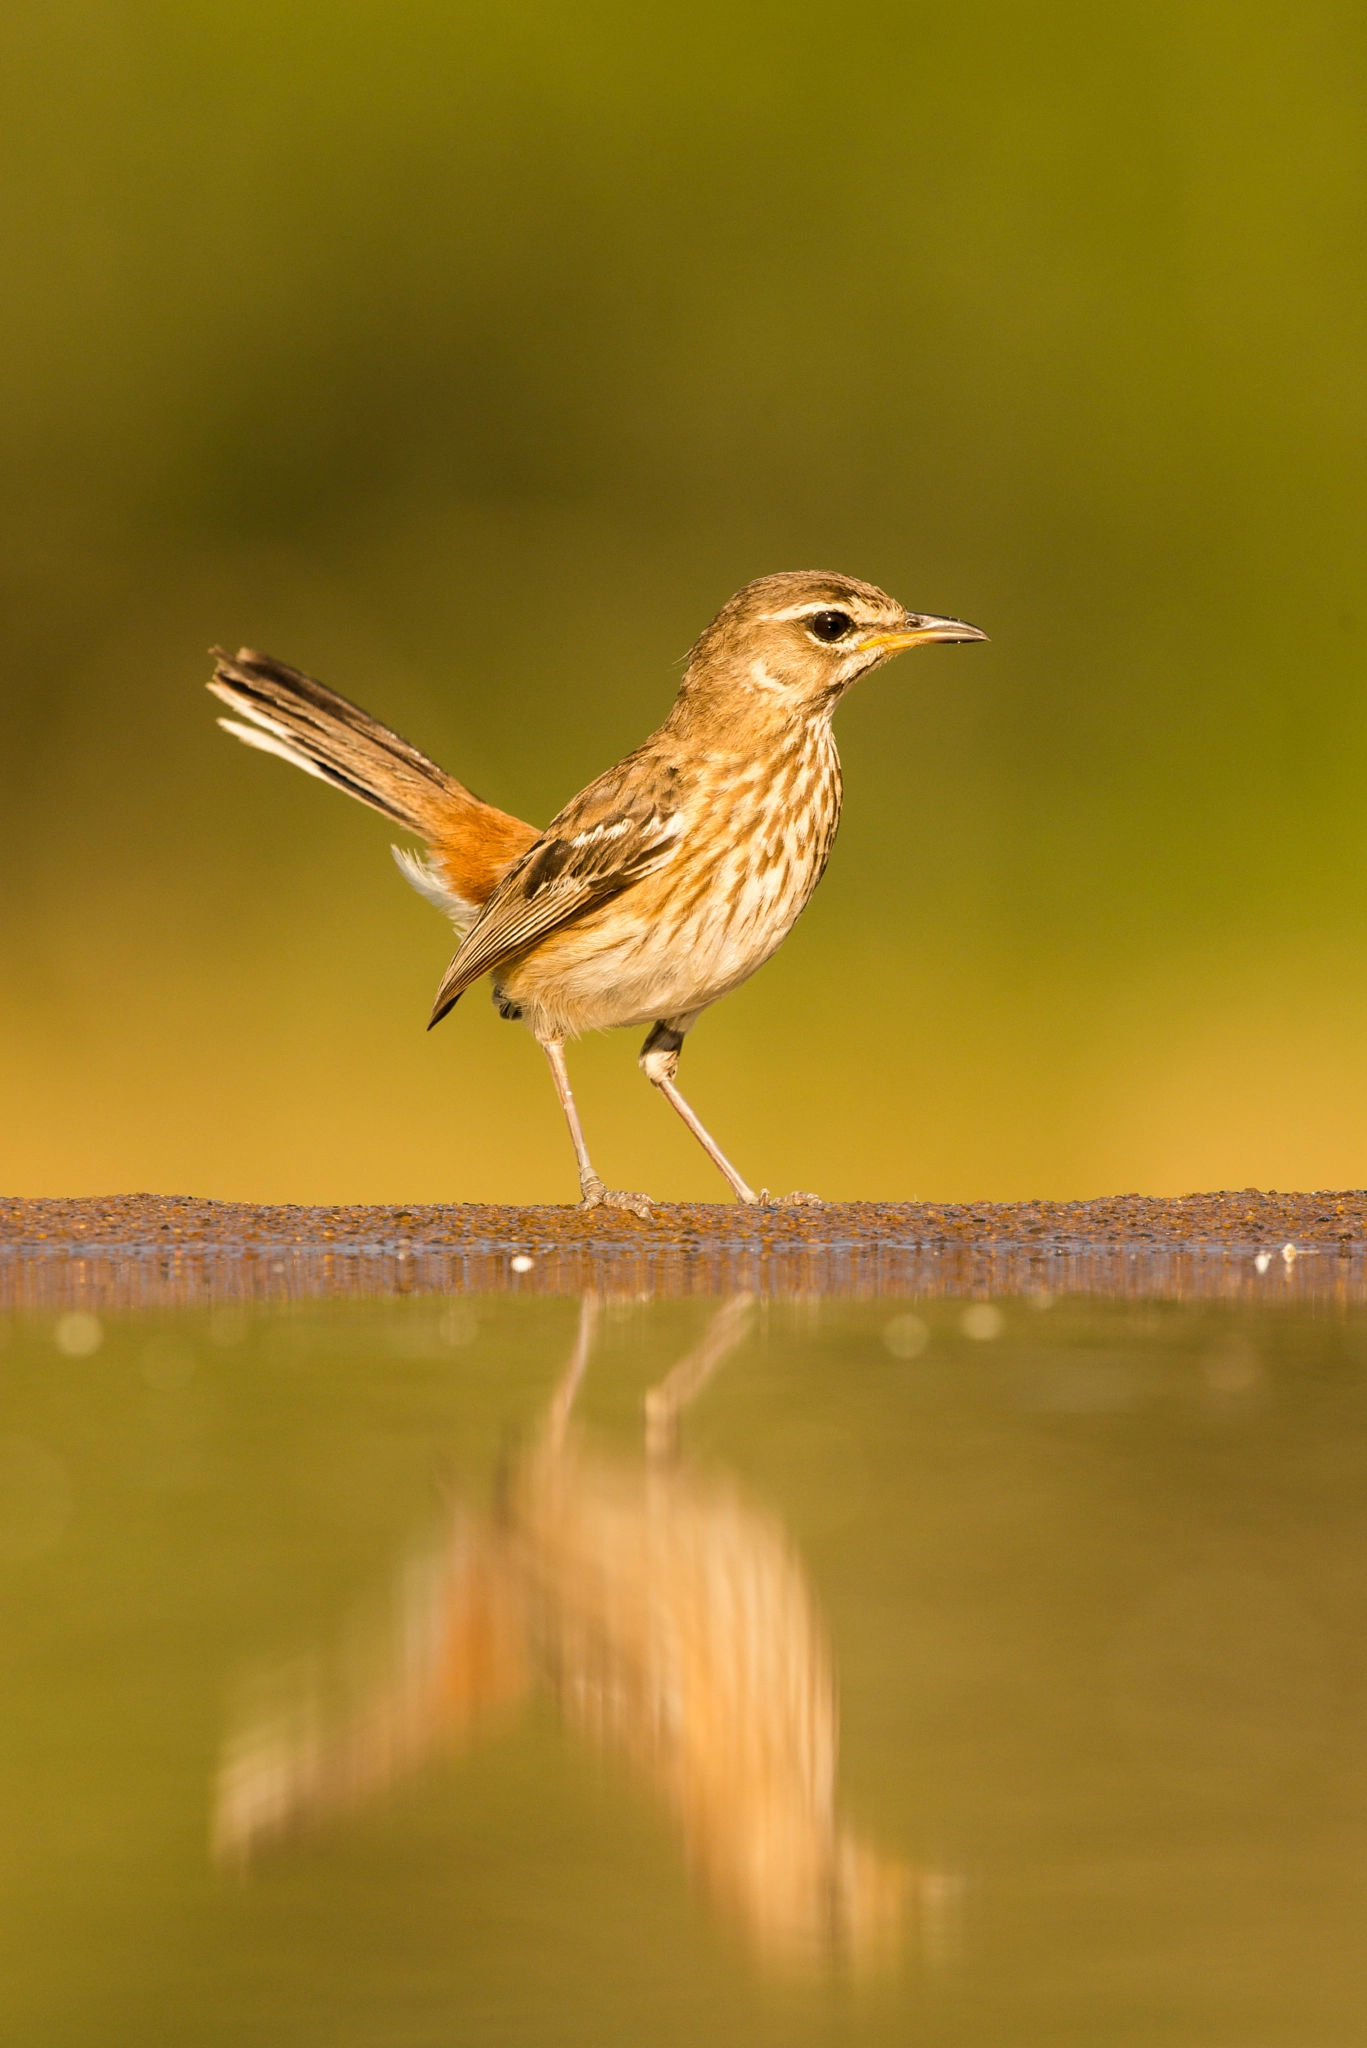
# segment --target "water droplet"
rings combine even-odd
[[[104,1333],[99,1317],[85,1311],[70,1311],[57,1318],[54,1335],[57,1346],[66,1356],[83,1357],[93,1355],[102,1345]]]

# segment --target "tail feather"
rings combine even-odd
[[[266,730],[225,718],[218,718],[218,725],[245,744],[284,759],[309,774],[326,781],[334,780],[320,765],[280,738]]]
[[[217,722],[245,744],[285,760],[373,808],[427,842],[431,861],[399,860],[404,875],[459,923],[470,923],[508,868],[540,836],[538,830],[482,801],[410,743],[357,706],[304,673],[255,650],[244,648],[234,658],[215,648],[215,675],[206,687],[237,715]]]
[[[424,837],[445,818],[453,804],[479,802],[424,754],[358,707],[309,676],[257,651],[243,648],[234,660],[218,649],[214,679],[206,686],[254,729],[250,733],[234,721],[218,721],[244,742],[281,755]]]

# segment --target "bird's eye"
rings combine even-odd
[[[809,629],[815,638],[827,644],[839,641],[853,630],[854,622],[850,616],[840,610],[827,610],[813,615],[809,620]]]

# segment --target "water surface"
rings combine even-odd
[[[0,1325],[0,1553],[5,2037],[30,2043],[863,2042],[1349,2042],[1360,2035],[1367,1802],[1367,1311],[1330,1303],[1129,1302],[1036,1294],[988,1301],[472,1296],[11,1317]]]

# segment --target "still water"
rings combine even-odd
[[[1367,1955],[1367,1313],[1350,1308],[1105,1301],[573,1300],[499,1295],[0,1321],[0,2021],[6,2041],[55,2044],[837,2043],[1336,2044],[1361,2040]]]

